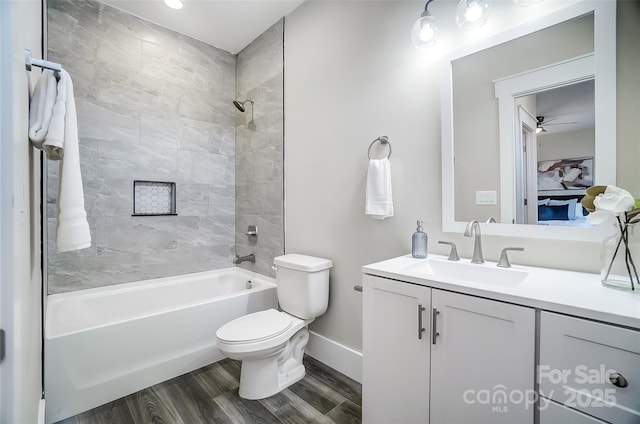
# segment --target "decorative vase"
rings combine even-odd
[[[601,269],[601,281],[603,285],[610,287],[632,291],[636,289],[640,290],[640,282],[638,278],[640,265],[640,233],[633,224],[623,223],[617,224],[613,235],[603,240],[601,255],[602,260]]]

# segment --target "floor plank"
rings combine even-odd
[[[324,382],[328,386],[341,395],[357,405],[361,405],[362,401],[362,391],[361,384],[350,378],[334,370],[316,359],[309,356],[305,356],[304,363],[307,373]]]
[[[241,423],[270,424],[278,424],[281,422],[258,401],[244,399],[239,396],[238,392],[234,390],[221,395],[215,398],[215,401],[234,422]]]
[[[172,424],[185,424],[171,403],[171,399],[164,399],[158,396],[154,389],[156,386],[149,387],[126,397],[125,400],[131,414],[135,423]]]
[[[254,424],[262,423],[267,424],[349,424],[361,422],[361,385],[313,358],[305,356],[306,376],[300,381],[279,393],[268,398],[255,401],[240,398],[238,392],[241,362],[226,359],[148,388],[59,422],[58,424]]]
[[[355,404],[348,400],[346,400],[328,413],[327,416],[333,423],[338,424],[357,424],[361,423],[361,418],[362,412],[360,406]]]
[[[308,376],[288,389],[290,390],[306,402],[323,414],[325,414],[345,400],[345,398],[327,386],[322,382],[316,379],[312,376]]]

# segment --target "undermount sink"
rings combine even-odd
[[[493,264],[472,264],[468,262],[433,259],[426,259],[408,266],[405,271],[421,274],[433,275],[436,280],[439,276],[442,279],[494,284],[517,284],[526,279],[529,274],[527,271],[497,267]]]

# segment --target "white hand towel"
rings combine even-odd
[[[48,132],[55,102],[56,102],[57,82],[53,71],[46,69],[42,73],[36,85],[30,105],[29,122],[29,137],[35,147],[39,149],[43,149],[42,145]]]
[[[80,165],[78,134],[76,110],[72,82],[68,73],[62,69],[57,88],[58,94],[48,134],[44,143],[49,158],[60,157],[58,194],[57,203],[57,227],[56,248],[60,252],[83,249],[91,246],[91,238],[84,205],[84,199]]]
[[[365,214],[370,215],[376,219],[385,219],[394,215],[391,180],[390,163],[388,158],[382,159],[373,159],[369,161],[367,177],[366,196]]]

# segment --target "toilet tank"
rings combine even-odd
[[[276,267],[276,279],[278,300],[282,310],[301,319],[312,319],[324,314],[328,306],[329,282],[329,274],[332,264],[332,260],[297,254],[288,254],[274,258],[274,263]]]

